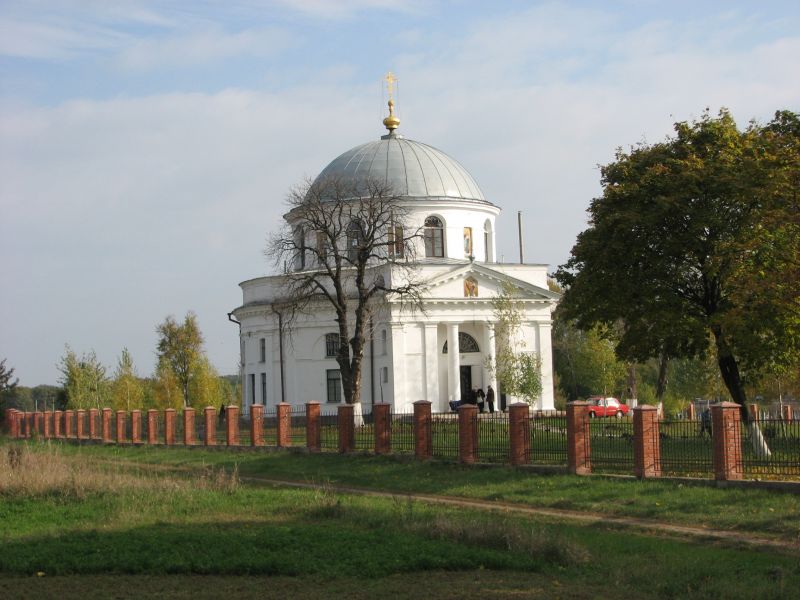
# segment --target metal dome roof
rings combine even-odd
[[[322,181],[328,178],[340,178],[357,184],[371,179],[380,183],[386,182],[398,196],[417,198],[447,198],[475,200],[486,202],[484,195],[470,174],[455,160],[441,151],[426,144],[408,139],[396,134],[383,135],[380,140],[365,143],[348,150],[335,159],[321,172],[315,181]]]

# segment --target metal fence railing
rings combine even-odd
[[[539,465],[552,465],[565,466],[568,460],[567,453],[567,433],[566,418],[562,416],[529,417],[530,441],[530,449],[529,454],[526,458],[526,462]]]
[[[415,449],[415,442],[413,422],[413,413],[391,413],[391,449],[393,453],[403,454],[414,453]]]
[[[334,451],[338,450],[339,437],[338,430],[338,421],[336,413],[320,414],[320,442],[321,450],[326,451]]]
[[[479,414],[476,421],[477,429],[478,460],[482,462],[497,463],[510,463],[509,414],[498,412],[484,414]]]
[[[459,425],[457,415],[445,414],[433,414],[431,420],[432,456],[438,458],[453,459],[457,459],[459,454]]]
[[[598,472],[631,473],[634,467],[633,432],[633,423],[631,418],[587,418],[589,431],[589,435],[592,470]]]
[[[713,472],[713,442],[710,419],[688,420],[673,420],[667,419],[659,421],[660,452],[661,460],[661,472],[665,475],[707,476]]]
[[[800,476],[800,420],[787,420],[779,418],[763,417],[758,421],[750,424],[741,423],[742,459],[744,475],[749,477]]]

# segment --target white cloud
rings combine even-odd
[[[137,70],[181,66],[204,66],[240,56],[267,58],[297,43],[296,37],[276,28],[264,28],[232,32],[209,29],[202,31],[194,31],[185,35],[176,35],[160,38],[152,38],[140,39],[123,49],[117,58],[117,62],[123,67]]]

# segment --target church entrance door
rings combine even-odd
[[[461,401],[466,402],[470,397],[470,393],[472,389],[472,367],[462,365],[460,368],[460,383]]]

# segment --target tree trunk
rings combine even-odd
[[[754,415],[749,415],[746,402],[746,394],[742,382],[737,362],[719,326],[713,328],[717,351],[718,364],[723,381],[730,394],[733,401],[740,405],[742,420],[745,425],[750,431],[753,448],[757,456],[764,458],[771,456],[771,452],[759,427]]]
[[[635,363],[630,363],[628,371],[628,400],[634,400],[638,399],[637,386],[637,376],[636,367]]]
[[[661,402],[666,391],[668,381],[667,377],[668,373],[668,369],[669,359],[665,353],[662,353],[659,359],[659,369],[656,392],[656,397],[659,402]]]

